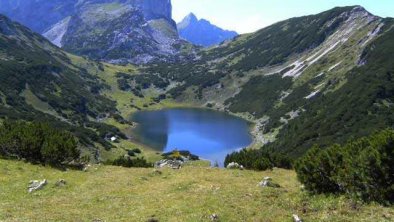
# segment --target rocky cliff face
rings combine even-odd
[[[0,3],[0,13],[5,15],[16,21],[20,22],[35,31],[41,33],[48,30],[50,27],[64,19],[65,17],[70,16],[76,13],[76,11],[85,5],[90,4],[120,3],[129,5],[141,9],[146,19],[150,20],[163,18],[173,23],[172,18],[172,6],[170,0],[49,0],[2,0]]]
[[[172,6],[170,0],[55,0],[51,1],[41,0],[28,0],[22,1],[5,0],[0,3],[0,12],[5,14],[36,31],[41,33],[56,45],[72,53],[88,56],[93,59],[116,63],[148,63],[154,61],[169,61],[182,59],[181,50],[185,47],[190,48],[188,44],[179,38],[175,22],[172,19]]]
[[[5,15],[14,20],[23,24],[28,27],[34,31],[41,33],[48,29],[50,27],[66,17],[73,14],[75,11],[75,6],[78,0],[50,0],[52,1],[44,0],[0,0],[0,13]]]
[[[233,31],[224,30],[212,24],[208,21],[204,19],[198,20],[196,16],[192,13],[191,13],[183,19],[177,26],[178,27],[179,35],[184,39],[194,44],[203,46],[207,47],[219,44],[224,41],[229,40],[233,38],[239,34]]]
[[[136,7],[141,9],[144,14],[145,18],[149,20],[155,19],[159,19],[163,18],[169,21],[172,21],[172,7],[171,0],[131,0],[131,2],[130,3]]]

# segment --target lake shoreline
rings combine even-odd
[[[163,153],[172,151],[176,149],[181,150],[187,150],[205,160],[210,161],[213,165],[217,162],[223,166],[225,157],[229,154],[251,146],[255,141],[250,129],[254,126],[252,122],[248,121],[241,117],[218,111],[206,108],[183,107],[181,108],[175,108],[155,110],[145,110],[137,112],[130,116],[130,120],[135,123],[132,130],[133,137],[132,140],[140,144],[144,144],[145,146],[154,147],[157,152]],[[160,146],[164,147],[161,149],[156,149]]]

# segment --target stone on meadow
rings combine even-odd
[[[43,187],[47,185],[47,183],[48,183],[46,179],[45,179],[41,181],[35,180],[33,180],[29,182],[28,191],[30,193],[31,193],[38,190],[43,189]]]

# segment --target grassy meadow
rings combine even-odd
[[[394,221],[394,207],[384,207],[376,204],[364,205],[352,201],[343,197],[327,196],[311,196],[301,190],[301,186],[297,179],[294,171],[277,169],[263,172],[231,170],[211,168],[199,162],[184,167],[180,170],[162,169],[158,173],[151,169],[135,169],[98,165],[91,166],[86,172],[78,171],[61,171],[51,168],[16,161],[0,160],[0,221],[147,221],[153,218],[159,221],[211,221],[210,215],[217,214],[220,221],[292,221],[292,214],[297,214],[305,221]],[[49,183],[44,189],[30,194],[26,191],[29,180],[41,180],[46,178]],[[274,182],[280,184],[282,188],[262,188],[257,185],[266,176],[272,177]],[[64,179],[68,183],[63,187],[56,187],[55,182],[60,179]]]

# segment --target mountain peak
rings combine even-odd
[[[184,39],[194,44],[203,46],[207,47],[215,45],[227,40],[232,39],[239,34],[233,31],[228,31],[216,26],[212,24],[206,19],[198,19],[194,13],[190,13],[177,25],[180,36]]]
[[[196,21],[198,21],[198,20],[197,16],[193,13],[192,12],[188,14],[184,19]]]
[[[352,6],[354,12],[355,11],[366,11],[366,9],[360,5],[354,5],[356,6]]]
[[[359,5],[354,5],[356,6],[350,6],[348,11],[348,15],[350,15],[354,17],[373,16],[371,17],[378,18],[378,16],[376,16],[371,13],[366,9],[363,7]]]
[[[178,24],[178,29],[182,29],[185,28],[191,24],[199,22],[198,21],[198,20],[197,16],[193,13],[192,12],[190,13],[179,23]]]
[[[371,15],[375,17],[379,17],[373,14],[363,7],[359,5],[355,5],[357,6],[353,6],[353,8],[351,12],[354,13],[358,13]]]

